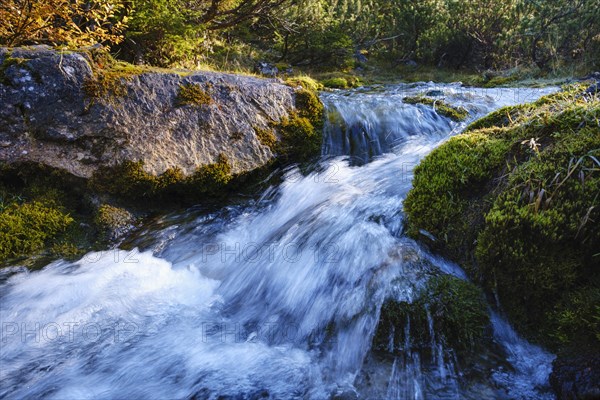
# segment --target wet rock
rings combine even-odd
[[[259,62],[255,67],[255,72],[256,72],[262,75],[272,77],[276,77],[279,73],[279,69],[274,65],[270,63],[264,62]]]
[[[596,82],[596,83],[591,85],[586,89],[585,93],[589,95],[594,95],[600,92],[600,82]]]
[[[425,95],[431,97],[436,97],[443,96],[444,94],[444,92],[440,90],[431,90],[427,92],[426,91]]]
[[[587,400],[600,399],[600,353],[596,352],[592,352],[587,354],[572,356],[558,356],[553,363],[553,370],[550,376],[550,383],[559,400],[570,400],[583,399]]]
[[[103,204],[98,209],[94,222],[102,232],[102,235],[106,241],[113,242],[130,232],[135,226],[136,219],[130,212],[124,209],[112,206],[107,204]]]
[[[354,54],[354,57],[358,63],[366,63],[368,60],[366,56],[360,51],[356,51]]]
[[[594,72],[593,72],[586,76],[581,79],[582,80],[595,80],[600,81],[600,72],[598,71]]]

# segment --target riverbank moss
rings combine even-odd
[[[325,87],[329,88],[346,89],[350,88],[351,86],[347,80],[345,78],[341,77],[336,77],[338,78],[331,78],[323,80],[322,83]]]
[[[159,175],[154,175],[146,171],[142,161],[126,161],[115,166],[102,168],[95,172],[89,182],[90,189],[95,192],[106,193],[126,201],[136,201],[143,199],[158,202],[168,199],[179,201],[188,201],[200,198],[208,194],[216,196],[225,192],[226,186],[232,178],[231,167],[226,156],[221,153],[215,162],[201,166],[191,175],[185,176],[179,168],[172,168]]]
[[[51,254],[56,257],[72,257],[81,253],[90,246],[91,227],[88,220],[92,207],[84,193],[85,184],[82,180],[56,170],[36,164],[27,163],[16,166],[0,168],[0,192],[3,224],[0,230],[2,236],[1,243],[0,262],[4,262],[8,259]]]
[[[295,162],[305,161],[319,154],[322,141],[321,131],[317,130],[308,118],[299,116],[298,114],[292,113],[289,117],[283,118],[280,123],[275,126],[281,138],[276,147],[278,155],[284,159]]]
[[[99,230],[100,240],[106,242],[111,242],[117,239],[129,230],[131,229],[135,220],[133,215],[125,209],[108,204],[103,204],[98,207],[93,221]]]
[[[41,251],[46,245],[64,231],[74,220],[55,204],[32,201],[23,203],[14,202],[4,208],[0,213],[0,259],[4,260],[30,254]]]
[[[409,104],[421,104],[431,106],[433,107],[434,111],[443,116],[445,116],[455,121],[461,121],[467,118],[469,113],[464,107],[457,107],[450,105],[444,101],[423,96],[412,96],[403,98],[403,102]]]
[[[464,133],[451,139],[427,156],[415,170],[413,186],[404,203],[408,221],[408,233],[461,263],[472,277],[497,296],[512,322],[530,338],[547,344],[560,346],[570,340],[598,341],[594,329],[594,308],[583,314],[575,310],[577,302],[568,300],[592,280],[600,263],[600,226],[597,222],[600,218],[600,100],[596,97],[583,95],[584,85],[572,85],[562,92],[545,97],[531,104],[501,109],[468,127]],[[571,326],[578,334],[570,334]]]
[[[304,118],[308,119],[313,126],[314,129],[322,129],[323,125],[324,111],[324,106],[318,96],[317,92],[305,89],[303,89],[296,91],[295,96],[296,96],[295,103],[298,116]]]
[[[388,300],[383,304],[379,323],[373,340],[375,348],[382,350],[389,350],[390,336],[393,336],[394,348],[401,350],[407,341],[416,347],[429,347],[434,339],[446,345],[451,347],[462,355],[477,351],[487,338],[487,332],[490,322],[485,298],[482,291],[472,283],[447,275],[439,275],[431,278],[412,303]],[[432,329],[436,338],[431,337]]]

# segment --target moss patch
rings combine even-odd
[[[277,139],[273,130],[269,128],[265,129],[258,127],[254,127],[254,131],[257,137],[261,144],[270,148],[272,152],[277,152]]]
[[[448,275],[444,275],[431,278],[412,303],[389,300],[383,304],[380,318],[374,339],[374,347],[385,351],[389,345],[391,330],[393,330],[394,349],[402,349],[406,339],[406,325],[410,324],[410,342],[417,347],[429,347],[432,342],[428,317],[432,320],[434,333],[439,336],[434,339],[442,342],[463,354],[476,351],[487,339],[486,331],[490,323],[486,302],[482,291],[473,284]]]
[[[98,59],[99,56],[94,59],[94,76],[85,80],[82,86],[83,90],[88,97],[95,99],[109,99],[115,97],[125,97],[128,92],[128,87],[127,82],[131,80],[132,78],[145,72],[144,68],[121,62],[116,62],[106,52],[106,57]]]
[[[22,58],[14,58],[7,55],[0,66],[0,83],[8,86],[9,82],[5,75],[6,70],[12,66],[17,65],[23,65],[29,60]]]
[[[455,107],[450,105],[444,101],[432,98],[421,96],[415,96],[411,97],[406,97],[402,100],[408,104],[422,104],[432,106],[437,113],[441,115],[445,116],[455,121],[461,121],[467,118],[469,114],[467,110],[463,107]]]
[[[318,97],[316,92],[305,89],[301,89],[296,92],[295,106],[297,110],[298,116],[308,119],[314,127],[316,129],[322,129],[324,116],[324,106]]]
[[[341,77],[336,77],[338,78],[333,78],[327,79],[322,81],[322,83],[325,87],[330,88],[346,89],[352,87],[349,83],[345,78]]]
[[[197,84],[188,84],[180,85],[178,93],[176,102],[178,106],[191,105],[200,106],[213,104],[213,100],[208,91],[204,89],[201,85]]]
[[[226,186],[232,178],[231,167],[226,156],[219,155],[217,162],[199,167],[191,176],[184,176],[183,172],[177,168],[168,169],[163,174],[156,176],[146,172],[142,161],[135,162],[127,161],[116,166],[103,168],[97,171],[90,180],[89,184],[92,191],[110,194],[122,200],[136,202],[143,198],[157,203],[169,198],[177,198],[181,201],[197,200],[208,194],[216,196],[224,193]]]
[[[319,90],[323,89],[323,84],[312,78],[308,76],[300,75],[302,76],[296,76],[288,78],[284,81],[287,85],[295,88],[297,87],[301,87],[307,90],[315,92]]]
[[[6,224],[0,229],[5,236],[2,240],[8,240],[11,244],[3,246],[6,251],[0,257],[0,263],[12,258],[50,254],[56,257],[75,257],[91,246],[93,234],[90,217],[93,208],[88,201],[88,197],[85,193],[85,184],[83,180],[53,169],[35,164],[28,163],[12,167],[0,168],[0,197]],[[29,244],[25,237],[31,237]],[[18,233],[18,229],[27,229],[22,231]],[[41,232],[34,232],[39,228]]]
[[[349,88],[355,88],[364,85],[363,78],[351,73],[347,73],[339,71],[330,72],[322,73],[316,75],[323,86],[329,88],[340,88],[344,89]]]
[[[594,308],[582,313],[576,311],[574,294],[586,288],[597,274],[600,263],[600,205],[600,101],[597,97],[581,96],[585,86],[573,85],[562,92],[545,97],[532,104],[502,109],[469,126],[464,134],[454,137],[427,156],[416,169],[413,187],[404,203],[410,236],[419,238],[462,264],[472,277],[497,294],[506,312],[519,329],[531,338],[550,345],[561,345],[570,340],[585,340],[599,345],[593,322]],[[428,240],[423,231],[435,236],[435,241]]]
[[[278,131],[281,136],[281,140],[277,147],[277,153],[285,160],[298,162],[307,160],[319,154],[322,141],[322,135],[320,130],[316,130],[315,127],[308,118],[292,113],[288,118],[284,118],[280,123],[276,125]]]
[[[64,231],[74,220],[54,204],[33,201],[20,204],[12,203],[0,212],[0,259],[14,258],[41,251],[46,245]]]

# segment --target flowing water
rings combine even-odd
[[[211,212],[193,210],[165,216],[149,224],[127,242],[136,249],[91,253],[76,262],[57,261],[33,273],[17,266],[0,271],[0,318],[2,325],[0,360],[0,398],[102,399],[351,398],[429,399],[488,398],[526,399],[549,398],[547,382],[552,356],[520,339],[500,315],[492,314],[495,345],[475,366],[459,365],[453,352],[432,336],[431,348],[425,353],[412,348],[409,339],[403,348],[382,353],[370,350],[382,303],[387,296],[409,302],[424,280],[422,259],[428,259],[436,272],[466,278],[459,267],[424,251],[419,245],[403,235],[402,201],[410,188],[413,168],[433,148],[466,126],[439,116],[428,106],[402,104],[402,96],[436,90],[451,104],[467,107],[472,120],[502,106],[533,100],[555,89],[469,89],[454,85],[414,84],[375,87],[322,94],[327,110],[323,157],[310,174],[288,169],[282,181],[255,198]],[[407,339],[411,334],[410,320],[406,323]]]

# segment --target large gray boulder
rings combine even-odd
[[[229,160],[232,173],[240,173],[264,166],[275,157],[271,147],[260,140],[257,131],[269,129],[295,110],[295,90],[277,80],[213,72],[183,72],[144,70],[122,65],[114,71],[105,68],[94,59],[92,51],[58,52],[47,47],[0,49],[0,163],[34,162],[64,170],[76,176],[90,178],[98,168],[117,165],[125,161],[143,161],[143,169],[156,176],[176,166],[189,176],[200,167],[217,161],[222,154]],[[181,101],[181,88],[191,85],[208,95],[208,100],[197,104]]]

